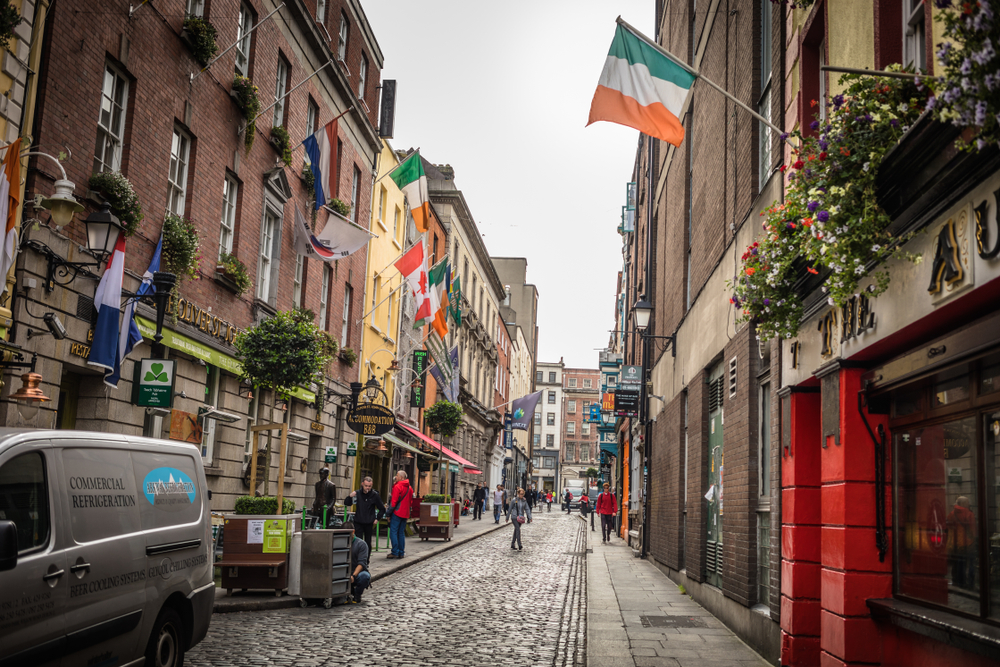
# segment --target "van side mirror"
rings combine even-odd
[[[16,565],[18,553],[17,536],[16,526],[13,521],[5,520],[0,522],[0,571],[12,570]]]

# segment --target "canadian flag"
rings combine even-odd
[[[424,319],[431,316],[431,306],[429,298],[426,257],[424,253],[423,241],[422,240],[413,245],[394,265],[404,277],[412,289],[416,303],[417,309],[415,317],[415,328],[421,326]]]

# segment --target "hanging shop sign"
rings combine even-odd
[[[589,413],[587,421],[590,423],[601,423],[602,420],[601,415],[601,405],[597,403],[592,403],[589,408]]]
[[[637,182],[629,182],[627,185],[627,202],[626,206],[627,210],[633,211],[636,210],[637,192]]]
[[[346,446],[346,455],[349,457],[353,457],[357,456],[357,441],[349,441]]]
[[[642,382],[642,366],[624,366],[622,368],[619,380],[619,387],[629,389],[636,389],[640,387]]]
[[[619,389],[614,392],[615,415],[619,417],[637,417],[639,408],[640,394],[640,390]]]
[[[197,445],[202,444],[203,431],[202,426],[197,414],[175,409],[171,411],[170,428],[170,439]]]
[[[414,350],[412,354],[412,363],[411,367],[415,374],[416,378],[411,386],[409,404],[411,408],[420,408],[424,407],[425,401],[425,390],[426,374],[428,363],[428,351],[424,350]]]
[[[175,375],[175,361],[160,359],[142,359],[134,364],[132,402],[135,406],[148,407],[171,408],[174,393]]]
[[[613,412],[615,409],[615,394],[611,392],[605,392],[602,397],[602,403],[601,408],[602,412]]]
[[[396,422],[392,410],[386,406],[372,403],[359,403],[357,407],[348,414],[346,421],[348,425],[354,432],[366,436],[375,436],[383,434],[393,429]]]
[[[330,446],[325,449],[324,463],[336,463],[337,459],[337,446]]]

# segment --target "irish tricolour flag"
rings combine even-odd
[[[632,127],[647,135],[679,146],[684,136],[684,129],[679,119],[687,94],[696,77],[619,23],[592,102],[588,125],[598,121],[608,121]]]
[[[416,151],[391,172],[390,177],[400,189],[406,197],[418,232],[422,233],[427,231],[430,214],[430,207],[427,181],[419,151]]]

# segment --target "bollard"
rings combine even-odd
[[[306,507],[307,506],[303,505],[302,509],[301,530],[305,531],[306,527]]]
[[[375,553],[379,551],[378,541],[380,536],[379,531],[380,526],[378,520],[375,523],[375,532],[374,549]]]
[[[325,505],[323,509],[322,522],[322,527],[324,530],[327,526],[327,509],[328,509]]]

